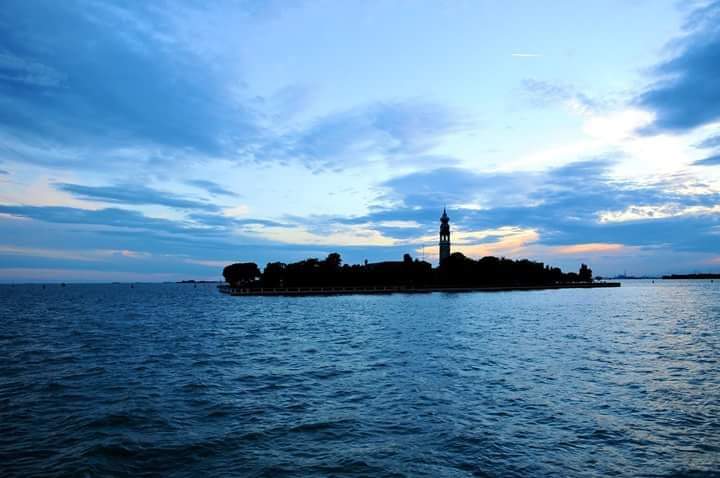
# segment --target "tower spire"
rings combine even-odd
[[[449,218],[446,211],[446,207],[444,207],[442,215],[440,219],[439,246],[439,259],[440,265],[448,257],[450,256],[450,233]]]

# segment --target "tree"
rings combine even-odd
[[[582,264],[579,271],[578,276],[579,281],[584,282],[592,282],[592,271],[586,264]]]
[[[325,260],[326,267],[331,270],[336,270],[340,268],[342,261],[341,257],[339,253],[334,252],[329,254]]]
[[[281,262],[274,262],[266,264],[263,274],[263,287],[281,287],[285,285],[286,264]]]
[[[228,284],[235,286],[248,284],[257,280],[261,275],[260,271],[256,263],[249,262],[251,263],[235,263],[225,267],[223,270],[223,276]]]

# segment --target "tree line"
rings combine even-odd
[[[527,260],[515,260],[490,256],[477,260],[465,256],[456,251],[435,268],[428,262],[412,258],[409,254],[405,254],[402,261],[391,261],[348,265],[343,263],[339,253],[331,253],[323,260],[312,258],[293,263],[271,262],[261,271],[256,263],[237,263],[226,266],[222,272],[226,282],[234,287],[283,288],[388,286],[413,288],[434,287],[467,287],[521,285],[541,285],[580,282],[592,282],[592,271],[583,263],[578,272],[565,273],[560,268],[547,266],[543,263]]]

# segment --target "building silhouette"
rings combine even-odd
[[[446,212],[446,210],[444,207],[443,213],[440,219],[441,222],[439,236],[439,260],[440,264],[451,255],[450,247],[450,233],[449,218]]]

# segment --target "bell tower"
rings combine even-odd
[[[444,207],[443,213],[440,219],[441,223],[440,225],[439,240],[439,262],[442,263],[446,258],[450,256],[450,233],[449,218],[446,212],[446,210]]]

